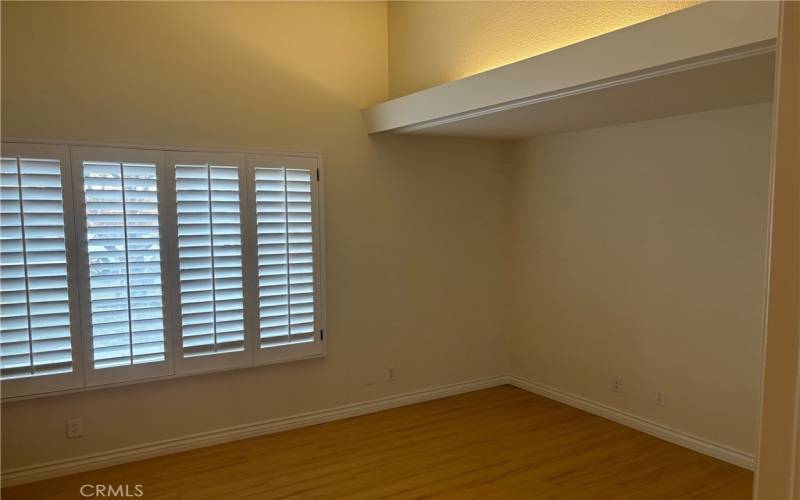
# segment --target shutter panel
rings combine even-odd
[[[64,209],[60,160],[4,156],[0,161],[0,378],[7,379],[73,372],[68,289]]]
[[[165,357],[157,183],[156,164],[95,161],[82,161],[85,204],[92,342],[91,346],[94,369],[99,369],[163,361]]]
[[[255,167],[259,316],[260,347],[264,348],[315,341],[315,292],[312,211],[312,170],[281,167]]]
[[[175,171],[182,342],[182,353],[186,357],[243,351],[245,347],[242,274],[242,239],[240,217],[239,169],[235,166],[221,166],[210,164],[175,164]]]

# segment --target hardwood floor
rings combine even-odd
[[[134,485],[141,484],[145,499],[338,498],[356,499],[432,497],[462,499],[668,499],[750,499],[753,473],[508,385],[378,413],[59,478],[3,489],[3,499],[80,499],[79,488],[84,484],[130,485],[130,494],[135,494]]]

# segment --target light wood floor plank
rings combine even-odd
[[[143,484],[146,499],[172,500],[195,499],[271,499],[294,498],[322,499],[427,498],[479,499],[549,499],[602,500],[750,499],[753,473],[509,385],[339,421],[220,445],[1,490],[3,499],[78,499],[81,484]]]

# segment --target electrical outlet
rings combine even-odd
[[[613,382],[612,390],[615,392],[620,393],[622,392],[622,382],[620,378],[618,377],[614,377]]]
[[[392,367],[390,367],[387,371],[387,379],[386,377],[387,382],[393,382],[395,379],[395,369]]]
[[[83,425],[81,419],[69,419],[67,422],[67,438],[75,438],[83,436]]]
[[[665,402],[664,400],[664,396],[663,392],[659,391],[657,391],[656,394],[656,403],[661,406],[664,406]]]

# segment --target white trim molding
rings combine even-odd
[[[211,372],[319,358],[326,356],[326,308],[324,182],[322,155],[317,153],[285,153],[239,150],[215,150],[169,146],[146,146],[7,138],[2,141],[3,155],[54,159],[60,162],[62,188],[72,364],[70,373],[34,377],[29,375],[0,380],[0,401],[6,402],[86,391],[96,388],[162,380]],[[239,321],[232,319],[226,326],[242,329],[244,342],[229,352],[210,351],[199,357],[183,351],[183,335],[180,269],[167,263],[179,262],[178,213],[175,174],[181,162],[203,165],[216,162],[235,169],[238,181],[239,258],[243,276],[258,275],[259,264],[255,172],[262,168],[284,169],[305,171],[310,207],[310,250],[298,248],[305,256],[300,263],[310,264],[310,282],[297,282],[311,287],[301,293],[311,296],[311,309],[303,312],[303,338],[283,338],[261,345],[259,280],[245,280]],[[154,289],[149,298],[155,300],[161,293],[161,305],[147,304],[148,314],[160,310],[160,314],[149,315],[148,346],[163,345],[151,358],[137,361],[122,353],[121,364],[96,366],[95,335],[92,313],[95,309],[89,267],[91,248],[84,164],[100,161],[115,164],[133,162],[151,166],[155,175],[146,189],[156,188],[155,213],[150,223],[156,221],[158,246],[149,249],[157,259],[148,262],[160,264],[160,273],[145,272],[150,275],[160,274],[160,281],[146,284]],[[275,323],[271,326],[295,330],[288,324]],[[130,280],[123,280],[121,287],[131,288]],[[280,189],[289,189],[284,177]],[[273,303],[277,308],[287,304]],[[287,268],[283,274],[295,272]],[[293,318],[289,323],[300,325]]]
[[[582,410],[689,449],[753,471],[755,467],[755,455],[720,444],[658,423],[653,421],[552,387],[516,376],[509,376],[510,384],[530,392]]]
[[[730,80],[725,71],[726,64],[736,60],[758,62],[758,55],[774,54],[777,34],[778,2],[706,2],[597,36],[560,48],[377,104],[361,111],[369,134],[385,132],[402,133],[427,131],[432,134],[452,133],[459,128],[444,126],[457,123],[475,127],[470,135],[482,137],[511,138],[530,135],[531,127],[510,127],[502,136],[490,129],[510,116],[506,111],[531,107],[529,117],[540,113],[532,105],[550,101],[552,113],[570,112],[573,108],[554,108],[568,97],[580,94],[588,96],[579,105],[585,108],[590,99],[600,99],[596,104],[608,114],[621,110],[633,110],[630,104],[616,97],[606,102],[599,90],[640,82],[640,86],[663,77],[705,68],[702,78],[696,81],[684,80],[682,84],[666,83],[666,89],[677,87],[674,94],[659,93],[659,100],[666,104],[652,117],[669,116],[672,103],[687,99],[688,93],[708,92],[721,97],[720,86]],[[763,99],[763,86],[753,86],[728,101],[725,107],[755,102],[751,99]],[[496,114],[496,120],[481,127],[476,126],[476,118]],[[764,66],[748,64],[746,71],[764,71]],[[584,126],[593,125],[583,117],[580,123]],[[771,89],[771,78],[761,82]]]
[[[347,404],[329,409],[310,412],[236,426],[165,440],[66,459],[10,469],[1,473],[3,486],[12,486],[121,464],[284,431],[339,420],[508,384],[596,415],[678,445],[753,471],[755,464],[754,455],[680,431],[652,421],[549,386],[511,375],[499,375],[461,383],[449,384],[363,402]]]
[[[509,378],[506,374],[460,383],[450,384],[377,399],[369,401],[348,404],[329,409],[310,412],[215,430],[186,436],[71,458],[11,469],[2,472],[2,483],[4,487],[22,484],[106,467],[259,436],[353,417],[479,390],[509,384]]]

